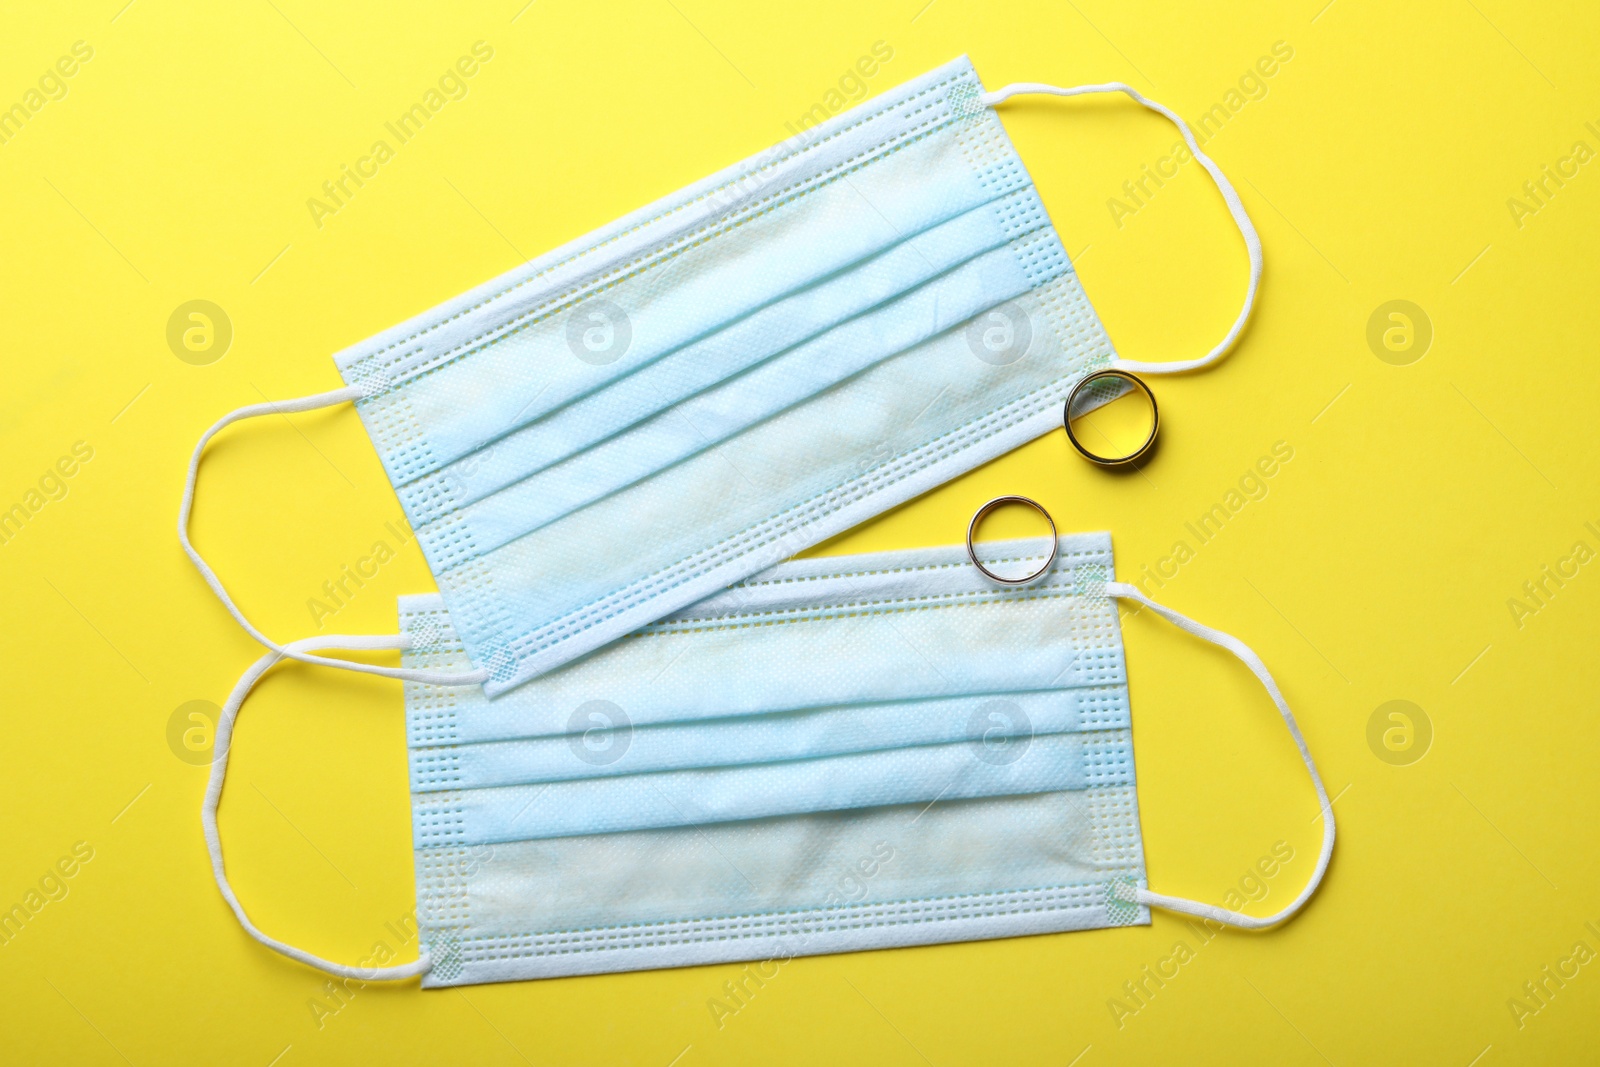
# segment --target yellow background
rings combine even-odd
[[[0,906],[10,907],[81,840],[95,855],[0,953],[0,1057],[18,1063],[817,1063],[1592,1063],[1600,1030],[1600,963],[1590,963],[1520,1025],[1506,1003],[1600,924],[1596,689],[1600,567],[1591,563],[1519,626],[1506,602],[1600,524],[1594,413],[1600,163],[1590,162],[1520,227],[1506,202],[1600,125],[1599,10],[1576,2],[1537,10],[1503,0],[1169,3],[818,2],[763,6],[720,0],[378,5],[97,1],[27,6],[0,35],[0,105],[19,99],[78,39],[95,55],[1,150],[0,507],[18,502],[77,440],[95,454],[0,552],[0,670],[6,680]],[[881,39],[895,55],[868,84],[874,94],[966,51],[987,83],[1124,79],[1195,119],[1281,40],[1295,53],[1208,144],[1260,226],[1267,263],[1258,312],[1240,347],[1212,372],[1154,382],[1165,416],[1162,449],[1140,474],[1109,476],[1074,458],[1058,431],[823,548],[849,551],[956,542],[975,504],[1004,491],[1037,496],[1066,530],[1112,530],[1122,578],[1139,578],[1279,440],[1295,457],[1158,595],[1255,646],[1280,680],[1337,800],[1341,842],[1324,888],[1301,917],[1276,933],[1219,935],[1119,1028],[1107,1003],[1187,935],[1182,923],[793,961],[719,1030],[707,1007],[735,966],[443,990],[367,987],[316,1025],[321,977],[248,941],[212,886],[197,820],[205,773],[168,746],[168,719],[188,700],[218,701],[259,649],[231,623],[180,553],[173,529],[184,465],[197,435],[226,409],[338,386],[329,354],[776,140]],[[265,929],[332,957],[355,960],[414,906],[400,691],[395,683],[295,668],[269,677],[244,715],[223,820],[237,888]],[[1242,667],[1144,614],[1126,623],[1146,855],[1155,888],[1217,900],[1281,839],[1296,851],[1259,909],[1286,902],[1310,870],[1319,831],[1311,790],[1269,703]],[[1243,292],[1245,259],[1216,194],[1193,165],[1118,227],[1106,202],[1177,139],[1168,125],[1122,100],[1008,104],[1002,113],[1112,338],[1130,359],[1190,357],[1222,336]],[[195,535],[258,624],[283,640],[314,630],[304,601],[379,540],[401,509],[348,407],[230,430],[205,462]],[[335,216],[315,227],[305,203],[479,39],[494,59]],[[433,588],[413,543],[336,616],[339,631],[392,632],[396,595]],[[217,302],[234,325],[232,349],[206,367],[180,362],[165,342],[168,315],[192,298]],[[1424,308],[1435,337],[1421,361],[1394,367],[1367,346],[1368,316],[1394,298]],[[1368,747],[1368,717],[1393,698],[1420,706],[1435,734],[1421,761],[1391,766]]]

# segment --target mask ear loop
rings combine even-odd
[[[264,945],[285,956],[338,977],[365,981],[402,980],[424,974],[433,964],[426,952],[413,962],[390,966],[363,968],[336,963],[317,956],[265,934],[250,920],[227,878],[217,822],[217,812],[226,777],[234,725],[243,702],[257,681],[280,660],[289,657],[319,663],[323,658],[296,655],[310,649],[333,648],[352,650],[407,649],[412,639],[403,635],[372,635],[352,636],[326,635],[295,641],[260,658],[240,677],[221,710],[214,735],[214,756],[201,812],[201,822],[217,887],[247,934]]]
[[[1178,128],[1193,156],[1209,174],[1219,190],[1244,241],[1250,261],[1250,275],[1248,288],[1240,313],[1226,335],[1207,355],[1193,359],[1154,363],[1119,359],[1110,364],[1110,369],[1149,374],[1177,373],[1201,368],[1215,362],[1231,348],[1243,330],[1252,312],[1263,267],[1262,249],[1258,235],[1235,189],[1220,169],[1199,147],[1189,127],[1180,116],[1158,102],[1152,101],[1124,82],[1112,82],[1066,88],[1040,83],[1016,83],[979,96],[981,104],[993,107],[1015,95],[1045,94],[1065,97],[1115,92],[1124,93],[1142,106],[1165,117]]]
[[[1142,888],[1131,889],[1134,902],[1250,930],[1260,930],[1280,924],[1298,912],[1316,891],[1330,862],[1335,840],[1335,823],[1330,801],[1305,741],[1294,717],[1274,680],[1261,660],[1250,648],[1234,637],[1198,623],[1175,611],[1157,604],[1132,585],[1119,582],[1106,582],[1107,596],[1135,601],[1149,608],[1180,629],[1227,650],[1247,666],[1268,691],[1297,747],[1316,792],[1322,815],[1324,830],[1317,863],[1305,887],[1287,906],[1272,915],[1257,917],[1192,900],[1153,892]]]
[[[353,386],[295,399],[247,405],[225,415],[204,433],[194,449],[188,469],[177,525],[178,538],[186,554],[230,614],[249,635],[279,656],[318,665],[418,683],[444,685],[481,684],[491,676],[486,668],[465,672],[445,672],[396,668],[338,660],[297,651],[303,647],[328,647],[324,645],[308,646],[302,641],[280,646],[247,619],[228,593],[218,576],[191,542],[188,529],[193,508],[199,465],[206,446],[215,435],[236,421],[268,414],[287,414],[317,409],[359,399],[363,394],[361,388]],[[367,647],[343,644],[335,647],[348,648]]]

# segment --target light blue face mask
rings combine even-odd
[[[492,701],[476,686],[405,686],[421,957],[409,964],[343,967],[266,936],[252,925],[227,883],[215,824],[234,719],[251,684],[280,658],[269,652],[238,684],[221,714],[204,822],[218,884],[250,934],[290,957],[359,980],[423,976],[429,987],[904,946],[1147,923],[1151,905],[1255,930],[1291,917],[1314,892],[1330,860],[1335,828],[1327,795],[1291,713],[1262,662],[1236,639],[1199,625],[1113,580],[1108,535],[1062,537],[1055,560],[1036,584],[1012,589],[987,581],[956,547],[789,561]],[[1116,598],[1134,601],[1239,657],[1267,687],[1312,777],[1323,818],[1322,848],[1307,885],[1284,909],[1263,918],[1148,890],[1135,788],[1127,685]],[[403,597],[399,638],[316,638],[296,648],[403,647],[408,669],[448,673],[469,660],[441,598]],[[1050,554],[1048,538],[991,544],[1007,565],[1038,569]]]
[[[296,658],[396,677],[425,677],[390,668],[352,665],[280,646],[248,622],[187,538],[195,475],[207,440],[236,419],[354,401],[428,560],[477,680],[493,695],[590,652],[1052,430],[1074,385],[1098,368],[1153,373],[1194,369],[1222,356],[1248,319],[1261,267],[1261,248],[1237,195],[1176,115],[1120,83],[1067,89],[1027,84],[988,93],[962,57],[337,355],[346,388],[296,401],[250,405],[216,423],[195,449],[178,528],[185,549],[237,620],[264,645]],[[1212,175],[1243,235],[1250,260],[1250,289],[1234,326],[1212,351],[1197,359],[1151,364],[1118,360],[993,106],[1018,93],[1080,94],[1121,92],[1178,124],[1194,157]]]

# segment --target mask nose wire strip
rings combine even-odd
[[[402,635],[367,635],[356,636],[322,635],[289,643],[280,651],[269,652],[246,670],[234,687],[220,713],[214,737],[214,755],[200,818],[217,887],[248,935],[284,956],[339,977],[367,981],[408,979],[429,971],[432,960],[424,953],[418,960],[400,965],[366,968],[345,965],[326,960],[263,933],[249,918],[227,879],[217,822],[217,811],[224,785],[231,748],[233,728],[242,703],[258,680],[279,661],[302,651],[325,648],[352,650],[403,649],[410,646],[410,638]]]
[[[246,618],[224,587],[219,577],[194,546],[189,537],[189,527],[201,458],[207,444],[219,432],[236,421],[267,414],[286,414],[312,410],[358,399],[363,393],[357,386],[289,400],[248,405],[225,415],[204,433],[195,447],[188,469],[177,525],[180,544],[203,578],[231,615],[250,636],[279,655],[313,664],[419,683],[446,685],[480,684],[488,679],[490,673],[483,669],[467,672],[444,672],[397,668],[351,662],[308,654],[297,649],[301,642],[281,645],[269,638]]]
[[[1247,292],[1240,312],[1226,336],[1207,355],[1194,359],[1154,363],[1119,359],[1110,365],[1112,369],[1148,374],[1175,373],[1197,369],[1213,363],[1231,348],[1244,328],[1252,312],[1263,267],[1262,249],[1258,235],[1234,187],[1214,162],[1199,147],[1189,127],[1181,117],[1163,105],[1149,99],[1125,83],[1112,82],[1066,88],[1040,83],[1016,83],[979,96],[981,103],[993,107],[1013,96],[1039,94],[1068,97],[1080,95],[1119,92],[1125,94],[1144,107],[1165,117],[1177,127],[1194,157],[1210,175],[1226,203],[1244,241],[1250,261],[1250,274]]]
[[[1323,835],[1317,863],[1305,887],[1285,908],[1269,916],[1255,917],[1200,902],[1141,889],[1133,889],[1134,899],[1139,903],[1251,930],[1265,929],[1283,922],[1298,912],[1317,889],[1330,862],[1335,840],[1335,824],[1330,800],[1299,727],[1277,685],[1262,661],[1250,648],[1234,637],[1198,623],[1151,600],[1129,583],[1107,582],[1106,591],[1109,596],[1135,601],[1151,609],[1178,628],[1228,650],[1252,671],[1271,697],[1299,751],[1316,792],[1323,818]]]

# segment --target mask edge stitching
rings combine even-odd
[[[889,926],[1007,916],[1038,911],[1067,911],[1105,907],[1098,894],[1105,889],[1103,880],[1034,888],[1005,890],[988,893],[954,894],[839,907],[861,909],[852,919],[855,926]],[[480,945],[493,951],[495,942],[533,941],[538,939],[611,930],[647,930],[650,926],[697,925],[714,927],[695,937],[682,937],[649,945],[596,945],[542,952],[515,952],[494,958],[511,959],[672,946],[708,941],[773,935],[742,919],[764,920],[767,926],[779,925],[784,917],[825,912],[821,907],[713,918],[586,928],[542,934],[503,935],[465,938],[462,943]],[[969,901],[982,901],[986,898],[999,898],[979,912],[923,918],[916,917],[915,911],[930,904],[947,913]],[[1026,897],[1047,897],[1052,894],[1066,897],[1068,902],[1046,907],[1014,907],[1029,902]],[[906,917],[885,922],[864,912],[870,910],[910,912]],[[1105,872],[1112,876],[1128,872],[1128,867]],[[614,934],[608,940],[621,939]]]

